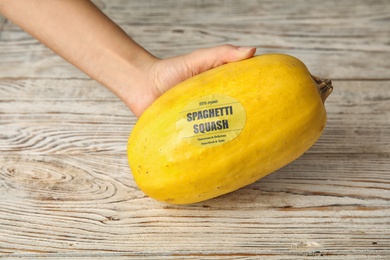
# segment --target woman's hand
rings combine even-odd
[[[147,73],[144,77],[146,81],[144,85],[136,86],[140,92],[134,90],[130,91],[121,98],[138,118],[144,111],[148,107],[161,95],[168,90],[179,83],[189,78],[208,70],[229,62],[234,62],[252,57],[255,53],[256,49],[253,47],[241,47],[230,45],[223,45],[209,48],[199,49],[187,54],[171,58],[159,60],[154,60]]]

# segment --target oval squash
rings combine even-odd
[[[294,57],[282,54],[264,54],[242,61],[226,64],[193,77],[179,84],[158,98],[142,115],[133,129],[128,142],[128,161],[135,180],[140,189],[152,198],[169,203],[184,204],[199,202],[231,192],[254,182],[293,161],[310,148],[320,136],[326,124],[326,112],[323,103],[333,88],[329,80],[323,81],[316,77],[312,76],[304,64]]]

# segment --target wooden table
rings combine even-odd
[[[137,120],[130,111],[110,92],[71,66],[10,22],[0,16],[0,258],[66,258],[171,259],[299,259],[322,256],[326,259],[390,259],[390,1],[341,0],[289,1],[216,1],[173,0],[117,1],[99,0],[96,4],[149,51],[162,58],[186,53],[199,48],[227,43],[258,47],[258,54],[274,52],[288,53],[301,59],[316,76],[333,78],[335,90],[327,101],[328,124],[320,140],[298,160],[251,185],[225,196],[190,206],[174,206],[154,201],[138,190],[128,166],[126,154],[127,138]]]

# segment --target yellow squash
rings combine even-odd
[[[164,94],[145,111],[133,129],[128,144],[128,158],[132,173],[139,188],[152,198],[169,203],[184,204],[199,202],[231,192],[252,183],[296,159],[312,146],[320,136],[326,124],[326,112],[323,103],[332,90],[331,82],[312,76],[304,64],[294,57],[282,54],[267,54],[253,57],[247,60],[227,64],[208,71],[182,82]]]

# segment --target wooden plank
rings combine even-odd
[[[59,153],[68,154],[97,152],[102,153],[118,153],[125,154],[127,139],[137,119],[124,104],[108,90],[91,80],[47,80],[43,79],[37,80],[7,80],[0,80],[0,91],[2,95],[0,99],[0,153],[23,153],[28,154],[41,153]]]
[[[0,150],[5,152],[40,153],[125,153],[127,139],[137,119],[133,115],[118,99],[104,88],[92,81],[76,80],[1,80],[0,87],[3,95],[0,99],[0,127],[1,131]],[[328,112],[328,124],[320,140],[310,149],[308,153],[390,153],[390,81],[334,81],[335,88],[325,105]],[[372,86],[376,86],[374,92]]]
[[[24,101],[42,101],[69,100],[80,101],[85,100],[108,101],[106,102],[118,101],[118,98],[108,90],[95,81],[90,79],[76,79],[72,78],[64,79],[48,79],[44,78],[32,79],[21,78],[23,79],[3,78],[0,81],[0,91],[1,93],[0,100],[7,101],[17,100]]]
[[[4,28],[6,21],[5,17],[4,17],[0,15],[0,40],[2,40],[2,33],[4,30]]]
[[[198,48],[228,43],[240,45],[253,45],[258,47],[258,54],[270,52],[280,52],[294,55],[303,60],[314,74],[339,79],[390,79],[390,70],[388,61],[390,58],[390,46],[388,42],[390,31],[387,21],[390,8],[386,0],[369,2],[363,0],[357,1],[312,1],[309,7],[306,1],[294,1],[294,6],[288,1],[246,1],[239,4],[233,1],[212,1],[206,3],[186,1],[165,1],[164,3],[154,0],[145,2],[123,1],[101,1],[97,4],[143,46],[159,57],[167,57],[189,52]],[[37,43],[32,44],[30,39],[19,31],[17,36],[9,36],[10,41],[2,42],[0,50],[0,77],[76,77],[85,78],[86,76]],[[30,59],[29,64],[25,63],[26,56]],[[376,60],[373,67],[371,60]],[[17,70],[12,69],[17,66]]]
[[[327,166],[319,165],[323,155],[308,154],[292,164],[237,192],[201,203],[188,206],[175,206],[157,202],[144,196],[136,187],[127,167],[126,159],[112,156],[89,155],[71,156],[39,156],[14,155],[0,158],[1,178],[0,225],[2,232],[0,240],[0,253],[16,252],[15,257],[28,253],[31,258],[43,253],[59,257],[90,255],[85,252],[92,250],[108,257],[120,254],[189,257],[208,255],[216,257],[253,256],[298,256],[319,255],[328,256],[371,255],[384,256],[389,254],[390,233],[388,216],[390,215],[389,177],[386,173],[390,166],[388,158],[377,155],[327,155]]]
[[[390,81],[334,81],[334,91],[325,103],[328,114],[328,124],[318,144],[309,151],[313,152],[350,153],[389,153],[390,149]]]

